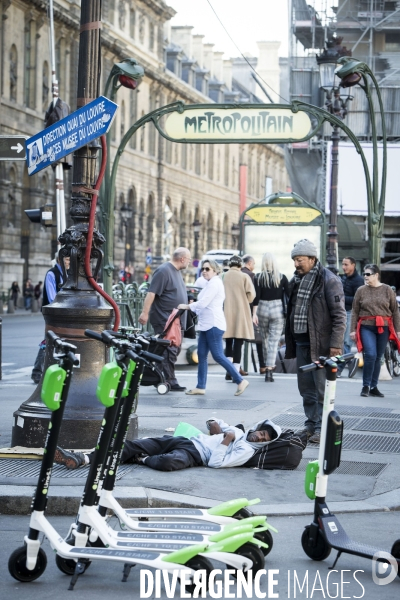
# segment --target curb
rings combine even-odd
[[[180,494],[150,488],[117,486],[114,491],[115,496],[124,508],[171,507],[200,508],[207,508],[217,505],[219,501],[190,495]],[[334,514],[352,513],[363,513],[389,511],[400,511],[400,488],[380,495],[373,496],[366,500],[328,503],[331,510]],[[32,498],[36,486],[24,486],[2,485],[0,489],[0,514],[7,515],[30,515]],[[58,489],[52,488],[49,495],[46,513],[51,516],[73,516],[77,514],[82,494],[82,486],[63,486]],[[313,514],[313,502],[295,503],[263,505],[259,504],[252,507],[254,514],[271,516],[296,516]]]

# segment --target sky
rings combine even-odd
[[[171,20],[171,25],[194,25],[193,33],[206,35],[204,42],[215,43],[215,51],[222,51],[226,54],[225,58],[236,57],[241,54],[229,38],[212,10],[210,3],[240,50],[244,54],[249,53],[254,56],[258,56],[257,41],[281,41],[280,56],[287,56],[288,23],[287,10],[287,0],[224,0],[172,0],[166,0],[167,4],[171,6],[177,11],[177,15]]]

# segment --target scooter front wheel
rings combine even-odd
[[[262,551],[255,545],[251,543],[246,543],[237,550],[236,550],[235,554],[242,556],[251,560],[253,564],[251,568],[253,578],[259,570],[264,569],[265,563],[264,555]],[[238,569],[233,576],[237,577]]]
[[[317,540],[315,546],[309,545],[310,530],[310,526],[306,526],[301,539],[302,547],[304,551],[308,557],[315,561],[321,561],[326,559],[330,554],[331,548],[324,538],[321,532],[319,530]]]
[[[260,548],[260,549],[264,555],[265,556],[266,556],[271,552],[273,545],[273,537],[270,531],[268,530],[262,532],[254,534],[254,537],[267,544],[269,548],[263,548],[265,547]]]
[[[254,515],[254,513],[250,510],[247,508],[242,508],[236,512],[232,517],[239,520],[244,519],[255,516]]]
[[[400,559],[400,539],[399,539],[395,541],[391,549],[391,554],[394,558],[399,559]],[[397,574],[399,578],[400,576],[400,568],[399,567]]]
[[[33,570],[29,570],[26,565],[27,555],[27,548],[25,545],[16,549],[10,556],[8,563],[9,574],[15,579],[21,582],[30,582],[39,578],[45,570],[47,565],[47,558],[43,549],[39,548],[36,564]]]
[[[196,570],[194,571],[201,570],[205,570],[206,582],[206,588],[208,591],[209,578],[214,566],[212,564],[207,558],[198,555],[188,561],[184,566],[191,569]],[[196,584],[189,584],[185,586],[186,591],[192,595],[196,587]]]

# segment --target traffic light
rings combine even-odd
[[[53,213],[51,207],[55,205],[46,205],[36,209],[29,209],[24,211],[27,216],[32,223],[37,223],[43,226],[48,227],[53,227]]]

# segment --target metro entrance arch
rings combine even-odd
[[[325,121],[340,128],[352,142],[360,156],[364,170],[369,214],[370,260],[380,263],[380,251],[376,238],[383,231],[383,217],[385,190],[385,177],[382,175],[380,196],[379,189],[378,156],[374,155],[373,175],[372,180],[363,150],[356,136],[340,119],[321,108],[299,101],[293,101],[290,105],[278,104],[207,104],[186,105],[181,101],[160,107],[145,115],[130,127],[122,139],[117,151],[112,168],[110,179],[102,197],[102,220],[106,241],[105,245],[104,284],[105,290],[110,294],[112,289],[114,221],[115,188],[120,158],[128,142],[138,129],[151,121],[160,134],[169,141],[180,143],[208,143],[212,144],[249,143],[272,143],[279,144],[306,141],[315,136]],[[371,112],[371,119],[375,120],[375,115]],[[385,134],[382,142],[386,145]],[[382,171],[386,172],[384,163]]]

